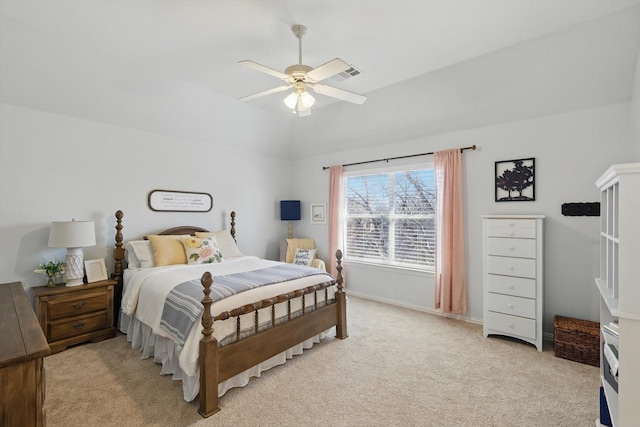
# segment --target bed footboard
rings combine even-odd
[[[204,309],[202,318],[203,336],[200,342],[200,382],[199,413],[204,417],[209,417],[220,410],[218,403],[218,384],[334,326],[336,327],[336,338],[347,339],[346,302],[346,295],[344,291],[341,261],[342,253],[339,249],[336,253],[338,276],[335,281],[326,282],[243,306],[211,317],[211,306],[213,302],[210,297],[210,288],[213,282],[210,272],[205,273],[201,280],[205,296],[202,302]],[[253,312],[256,312],[255,334],[240,340],[240,331],[238,326],[236,342],[219,348],[217,340],[212,336],[214,320],[224,320]],[[271,327],[258,333],[258,310],[272,307]],[[275,326],[275,305],[281,303],[288,303],[288,321]],[[302,315],[291,319],[290,301],[295,298],[302,298]],[[331,303],[327,298],[327,288],[337,284],[335,298]],[[314,295],[313,309],[305,310],[305,298],[309,295]],[[318,303],[317,292],[325,290],[324,306]]]

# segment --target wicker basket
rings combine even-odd
[[[600,323],[560,316],[555,316],[554,321],[554,342],[555,356],[578,362],[595,366],[599,366],[600,360]]]

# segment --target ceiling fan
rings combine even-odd
[[[343,60],[336,58],[314,69],[302,63],[302,40],[308,29],[302,25],[292,25],[292,31],[299,41],[299,63],[286,68],[284,73],[250,60],[239,61],[239,64],[276,77],[284,81],[285,85],[240,98],[242,102],[293,88],[293,92],[284,99],[285,104],[300,116],[307,116],[311,114],[310,108],[316,101],[306,88],[312,88],[316,93],[361,105],[367,100],[366,96],[334,87],[318,83],[328,78],[353,68]]]

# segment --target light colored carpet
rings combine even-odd
[[[111,340],[77,346],[45,358],[47,426],[445,426],[593,426],[598,414],[599,368],[554,357],[550,344],[541,354],[532,346],[506,339],[483,337],[481,326],[350,296],[348,306],[349,338],[343,341],[331,337],[282,366],[271,369],[242,389],[233,389],[220,399],[221,411],[206,420],[197,415],[197,402],[183,402],[180,383],[159,375],[160,368],[149,359],[140,360],[140,353],[131,349],[122,334]]]

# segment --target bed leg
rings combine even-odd
[[[336,281],[338,289],[336,296],[338,313],[338,317],[336,327],[336,337],[340,339],[345,339],[348,337],[347,330],[346,298],[344,290],[341,261],[342,263],[342,253],[339,249],[336,251],[337,265],[337,276]]]
[[[213,332],[213,319],[211,313],[211,306],[213,301],[210,297],[210,287],[213,281],[210,272],[203,273],[201,281],[204,287],[203,291],[205,296],[202,301],[204,308],[202,319],[203,331],[202,330],[203,337],[199,344],[200,377],[199,408],[198,412],[204,417],[208,417],[214,414],[220,410],[218,403],[218,369],[217,340],[212,336]]]

